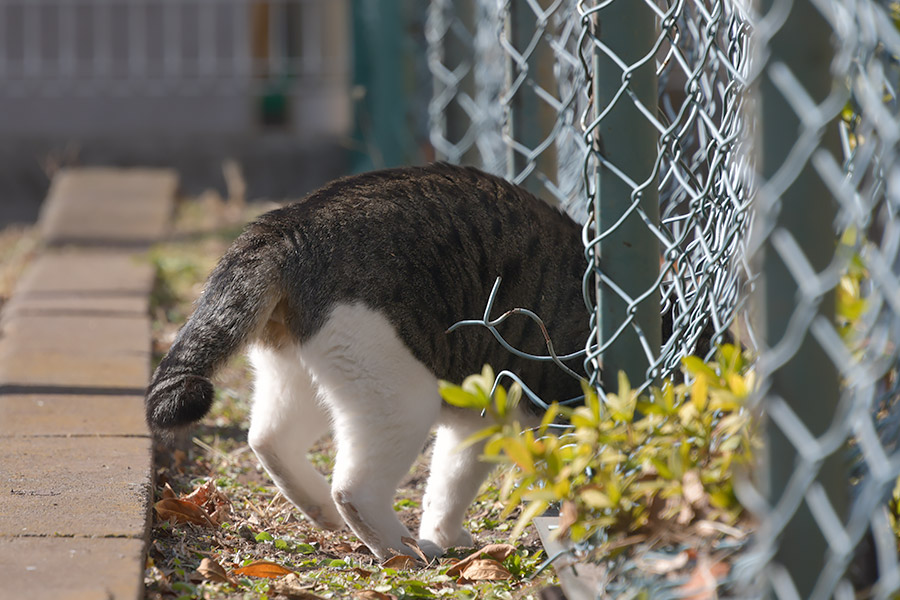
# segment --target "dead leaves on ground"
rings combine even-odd
[[[417,541],[413,538],[404,536],[405,537],[401,537],[401,542],[413,550],[417,557],[421,560],[423,564],[428,564],[430,561],[422,550],[419,546]]]
[[[397,596],[373,590],[363,590],[355,593],[353,596],[354,600],[397,600]]]
[[[162,494],[163,498],[154,505],[154,509],[161,520],[165,520],[179,524],[190,523],[202,526],[217,527],[231,518],[231,502],[224,493],[217,489],[214,480],[209,480],[188,494],[179,498],[167,483]]]
[[[457,583],[461,584],[479,581],[495,581],[512,579],[513,575],[501,563],[515,552],[515,547],[509,544],[490,544],[472,553],[464,559],[449,562],[450,566],[444,573],[449,576],[457,576]],[[402,538],[403,542],[417,553],[418,557],[404,555],[396,555],[381,563],[381,567],[402,570],[422,568],[427,565],[429,561],[419,547],[415,540],[408,538]]]
[[[424,566],[416,558],[406,555],[395,555],[381,563],[382,567],[398,570],[408,570]]]
[[[235,581],[216,560],[208,558],[204,558],[197,569],[198,573],[203,576],[205,580],[217,583],[226,583],[235,584]]]
[[[503,566],[502,561],[515,552],[515,547],[509,544],[490,544],[454,564],[445,574],[458,577],[457,583],[466,583],[478,581],[493,581],[510,579],[514,576]]]
[[[295,572],[275,562],[264,560],[260,560],[228,570],[212,558],[204,558],[195,572],[205,580],[215,583],[228,583],[235,586],[240,585],[237,576],[273,579],[269,588],[272,593],[296,600],[317,600],[321,598],[312,591],[314,584],[307,583]],[[486,581],[501,581],[513,579],[512,573],[502,565],[502,561],[515,553],[515,547],[509,544],[490,544],[463,559],[443,564],[449,566],[443,574],[452,577],[457,577],[457,584],[464,584]],[[411,556],[397,555],[381,564],[382,568],[403,569],[422,568],[423,564]],[[353,598],[357,600],[396,600],[397,596],[377,590],[366,589],[353,592]],[[363,579],[367,579],[376,573],[358,567],[351,570]]]
[[[292,570],[272,561],[262,560],[253,561],[243,566],[233,568],[230,573],[216,560],[209,558],[204,557],[196,571],[207,581],[218,583],[229,583],[237,586],[237,580],[235,576],[242,576],[273,579],[281,578],[287,575],[296,574]]]
[[[291,600],[323,600],[323,598],[311,591],[312,586],[303,582],[296,573],[292,573],[282,578],[274,581],[269,585],[269,592],[272,594],[285,597]]]
[[[468,583],[478,581],[492,581],[507,580],[513,577],[511,573],[499,562],[490,558],[480,558],[470,562],[466,565],[465,569],[461,571],[457,583]]]
[[[284,597],[302,600],[314,600],[320,597],[311,591],[314,587],[290,568],[269,560],[258,560],[242,565],[225,566],[213,558],[205,557],[191,576],[191,580],[228,584],[235,587],[243,587],[242,579],[247,577],[270,579],[270,591]],[[153,505],[159,519],[178,525],[189,523],[202,527],[214,529],[231,520],[232,505],[228,497],[216,487],[214,480],[209,480],[188,493],[178,496],[167,483],[162,492],[162,498]],[[491,544],[460,560],[444,560],[439,564],[431,563],[432,567],[437,566],[442,576],[455,577],[457,584],[511,580],[516,577],[504,566],[503,561],[515,552],[515,547],[509,544]],[[413,556],[397,555],[381,564],[381,568],[402,571],[424,569],[430,562],[413,538],[403,538]],[[379,586],[379,590],[365,589],[354,592],[353,597],[362,600],[391,600],[397,598]],[[348,565],[348,569],[364,580],[374,576],[376,572]],[[344,542],[335,549],[351,552],[358,548]],[[446,580],[441,585],[449,585]],[[424,582],[418,585],[429,586]]]
[[[167,483],[162,492],[162,499],[154,504],[154,509],[161,520],[177,524],[191,523],[199,526],[215,528],[230,520],[232,507],[229,498],[217,488],[212,479],[179,498]],[[226,583],[238,586],[237,576],[278,579],[295,574],[292,570],[272,561],[258,560],[228,571],[217,561],[207,557],[202,560],[195,574],[204,580],[215,583]],[[299,598],[298,594],[286,592],[282,594],[292,598]],[[306,594],[305,599],[318,598],[313,594]]]
[[[164,498],[155,504],[154,508],[160,519],[180,524],[187,523],[191,523],[202,526],[215,526],[210,515],[201,507],[187,501],[175,498]]]
[[[255,577],[276,579],[292,573],[293,571],[271,561],[262,560],[258,560],[236,569],[232,572],[235,574]]]

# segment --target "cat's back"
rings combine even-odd
[[[567,216],[517,186],[473,168],[437,164],[428,166],[392,169],[347,177],[332,182],[301,201],[262,216],[235,245],[252,249],[262,245],[278,248],[283,282],[291,308],[289,326],[300,341],[317,332],[335,305],[360,303],[385,315],[414,355],[441,377],[457,381],[489,362],[499,369],[511,359],[487,331],[479,328],[463,329],[448,335],[444,331],[456,321],[480,316],[496,278],[503,278],[493,314],[523,306],[541,314],[562,351],[572,352],[585,338],[580,282],[583,265],[579,226]],[[545,344],[539,329],[522,319],[504,328],[513,342],[529,352],[541,353]],[[527,371],[545,367],[524,363],[519,368]]]
[[[475,168],[439,163],[424,166],[403,167],[369,172],[336,179],[297,202],[263,215],[252,227],[273,228],[282,232],[295,228],[329,230],[338,227],[355,226],[369,228],[378,223],[390,224],[392,230],[399,230],[408,225],[414,227],[452,225],[456,228],[466,225],[487,224],[489,233],[499,236],[504,228],[517,228],[531,224],[545,228],[563,227],[569,231],[577,227],[571,219],[519,187]]]

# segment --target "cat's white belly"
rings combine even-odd
[[[396,489],[425,443],[432,427],[439,422],[418,544],[427,554],[439,555],[444,547],[471,544],[471,538],[462,526],[464,514],[490,467],[479,461],[480,444],[458,451],[459,443],[486,424],[478,415],[449,409],[443,411],[436,376],[409,352],[384,314],[358,303],[336,305],[322,328],[304,344],[278,350],[255,345],[249,354],[256,373],[249,443],[282,492],[316,524],[333,529],[345,522],[382,560],[394,553],[411,553],[402,539],[412,537],[391,508]],[[331,428],[338,449],[331,485],[307,462],[307,450]]]

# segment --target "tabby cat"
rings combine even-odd
[[[540,314],[560,355],[578,351],[588,337],[588,321],[582,297],[583,252],[580,227],[569,218],[517,186],[472,168],[440,164],[374,172],[336,180],[297,203],[265,214],[243,232],[215,267],[192,314],[153,376],[146,397],[147,424],[159,435],[203,418],[213,402],[212,375],[231,356],[246,347],[256,374],[248,442],[282,493],[317,525],[331,530],[347,526],[381,559],[413,551],[403,540],[411,535],[391,509],[395,490],[436,425],[437,431],[417,545],[431,557],[449,547],[471,545],[472,538],[463,527],[463,516],[490,468],[478,459],[482,446],[457,449],[465,438],[488,425],[478,414],[443,404],[438,392],[438,379],[458,382],[486,365],[515,372],[545,401],[578,396],[579,382],[552,363],[519,359],[507,351],[482,326],[446,330],[459,320],[480,317],[497,276],[502,278],[491,318],[519,306]],[[537,324],[517,314],[500,325],[499,332],[518,350],[546,355],[546,342]],[[307,460],[307,450],[330,431],[338,448],[331,485]],[[536,413],[529,402],[522,411]]]

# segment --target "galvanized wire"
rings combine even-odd
[[[776,431],[791,441],[797,454],[782,489],[767,490],[748,481],[740,488],[740,499],[760,517],[757,549],[741,564],[747,582],[756,582],[755,592],[787,597],[799,595],[816,598],[852,596],[852,588],[867,588],[873,597],[888,597],[900,588],[895,536],[888,521],[889,499],[900,472],[897,421],[898,335],[900,331],[900,261],[897,212],[900,195],[900,114],[897,91],[900,36],[886,3],[833,1],[815,3],[826,36],[833,40],[833,87],[824,99],[802,84],[805,74],[792,71],[771,41],[778,36],[792,7],[790,2],[774,2],[766,15],[755,17],[760,55],[754,76],[759,80],[769,79],[800,122],[788,160],[760,184],[757,215],[759,235],[753,247],[774,255],[788,267],[796,293],[788,332],[762,344],[758,368],[766,377],[758,400]],[[837,208],[832,230],[835,243],[824,268],[812,266],[822,259],[813,256],[779,220],[783,196],[804,172],[814,173],[831,197],[820,200]],[[824,352],[816,373],[803,374],[800,385],[833,369],[837,374],[839,401],[832,412],[818,402],[807,407],[782,394],[783,381],[807,344],[808,339]],[[826,549],[813,559],[818,566],[811,574],[779,549],[791,541],[793,523],[809,515]],[[820,307],[831,291],[841,286],[852,291],[855,270],[863,310],[843,333]],[[833,486],[827,482],[836,466],[845,461],[848,446],[855,462],[852,496],[845,500],[846,479]],[[840,149],[835,153],[824,140],[837,126],[843,112]],[[824,431],[812,425],[826,410]],[[771,118],[763,109],[762,119]]]
[[[439,159],[476,165],[524,186],[576,215],[582,211],[582,181],[578,163],[583,153],[583,140],[576,121],[584,85],[576,50],[579,28],[573,2],[519,2],[488,0],[468,0],[461,2],[431,1],[425,30],[429,46],[428,61],[435,89],[429,108],[431,141]]]
[[[437,93],[432,105],[432,141],[442,157],[461,161],[468,145],[477,145],[480,154],[466,158],[562,204],[583,223],[586,253],[585,294],[594,331],[586,342],[586,366],[601,397],[606,379],[599,368],[620,337],[636,337],[641,381],[631,381],[637,390],[672,374],[687,353],[710,357],[717,343],[732,340],[757,353],[759,371],[766,377],[752,404],[792,446],[798,457],[787,459],[789,475],[783,495],[771,496],[765,464],[758,479],[739,484],[740,501],[760,520],[752,550],[741,555],[729,584],[743,595],[850,597],[853,587],[870,586],[873,597],[888,597],[900,588],[895,536],[890,527],[888,500],[900,473],[900,291],[900,32],[900,5],[870,0],[774,0],[763,15],[740,0],[679,0],[634,2],[632,9],[653,13],[658,33],[630,59],[608,46],[598,25],[628,27],[608,20],[617,1],[506,1],[492,12],[491,2],[481,1],[470,65],[489,55],[492,91],[459,93],[466,70],[442,63],[440,52],[430,55]],[[805,73],[793,73],[775,40],[789,11],[811,7],[818,13],[834,46],[834,88],[818,99],[801,85]],[[827,237],[834,245],[823,266],[779,219],[783,194],[810,172],[821,182],[837,209]],[[637,219],[658,247],[659,269],[648,286],[633,291],[602,268],[602,244],[630,219]],[[656,134],[655,158],[647,172],[632,173],[610,158],[633,140],[602,138],[603,121],[623,106],[640,113]],[[796,389],[821,376],[817,372],[795,375],[792,365],[811,347],[821,354],[822,373],[833,367],[838,398],[833,414],[799,413],[792,399],[779,392],[779,379],[791,376]],[[789,154],[773,173],[759,174],[760,131],[779,116],[774,105],[761,112],[753,86],[770,81],[799,126],[787,132]],[[808,591],[795,564],[778,552],[794,518],[807,513],[825,544],[819,571]],[[608,228],[598,228],[599,180],[622,182],[631,200]],[[782,262],[791,282],[784,290],[760,290],[759,251]],[[476,134],[450,141],[442,115],[452,102],[463,102]],[[843,285],[851,296],[858,285],[858,315],[839,329],[827,300]],[[621,320],[604,325],[594,303],[603,287],[627,307]],[[429,43],[439,47],[455,17],[452,3],[432,2],[442,8],[430,23]],[[649,64],[655,69],[659,94],[656,106],[643,99],[633,76]],[[664,318],[662,340],[656,345],[637,315],[643,306],[654,305]],[[768,301],[786,306],[792,318],[775,337],[759,325],[775,309]],[[619,69],[612,88],[604,78],[603,104],[595,92],[597,55]],[[836,473],[853,493],[845,510],[826,481]],[[823,141],[843,117],[838,153]],[[849,481],[835,463],[846,461],[848,450],[855,466]],[[534,22],[531,32],[514,31],[523,13]],[[658,218],[643,199],[651,192],[658,194]],[[520,139],[523,121],[541,133]],[[526,111],[537,107],[556,112],[552,119]],[[814,417],[828,421],[822,431],[808,425]],[[575,156],[581,176],[569,177]],[[535,95],[539,102],[517,101],[520,95]],[[544,77],[549,59],[554,80]],[[492,141],[476,144],[479,134]]]
[[[713,351],[710,343],[730,337],[736,317],[741,314],[753,276],[741,252],[751,220],[747,153],[738,151],[748,138],[748,120],[743,117],[749,25],[746,15],[736,4],[676,2],[665,10],[647,2],[663,26],[654,46],[646,49],[661,82],[657,114],[644,109],[660,137],[654,171],[645,174],[642,182],[627,182],[636,193],[646,184],[659,191],[660,223],[648,225],[659,246],[660,272],[652,287],[635,297],[624,294],[630,307],[657,297],[671,330],[660,348],[648,348],[642,369],[648,376],[636,386],[668,375],[678,368],[680,357],[695,351],[699,343],[707,356]],[[509,179],[560,205],[584,224],[589,264],[584,284],[590,288],[599,272],[593,257],[600,241],[609,233],[592,230],[595,173],[600,163],[628,179],[591,147],[606,110],[591,103],[591,55],[597,44],[590,30],[590,19],[602,16],[603,6],[580,2],[492,2],[484,0],[463,3],[435,0],[430,6],[426,35],[435,92],[430,106],[431,140],[440,159],[473,163]],[[741,342],[752,347],[756,341],[748,323],[741,323]],[[615,339],[587,349],[597,359]],[[632,321],[615,324],[620,331],[634,328]],[[626,81],[617,97],[626,99],[630,91]],[[592,304],[594,292],[586,288],[585,296]],[[533,30],[521,31],[522,22],[533,25]]]
[[[587,155],[584,169],[588,181],[601,164],[628,184],[634,196],[648,185],[659,189],[660,214],[658,224],[640,215],[660,245],[660,274],[654,284],[670,327],[660,349],[650,348],[646,351],[645,385],[653,379],[667,376],[679,366],[680,357],[695,352],[702,338],[706,338],[703,351],[708,357],[713,350],[709,342],[723,341],[741,309],[753,276],[741,259],[751,218],[747,158],[741,147],[748,137],[748,121],[743,115],[745,81],[748,68],[747,40],[750,26],[738,5],[719,2],[675,2],[664,11],[651,2],[646,5],[656,13],[661,27],[652,48],[643,49],[645,58],[655,58],[661,93],[658,112],[640,107],[660,136],[653,173],[645,173],[642,181],[633,180],[610,165],[596,148]],[[612,107],[608,105],[586,109],[581,124],[589,141]],[[580,3],[586,39],[593,40],[590,19],[602,19],[605,4]],[[639,64],[621,64],[622,82],[615,97],[617,102],[634,102],[627,77]],[[595,255],[591,252],[611,231],[590,231],[587,244],[589,259]],[[629,314],[655,290],[646,289],[641,296],[628,296]],[[582,62],[590,80],[592,47],[583,45]],[[752,328],[743,327],[745,344],[754,344]],[[588,192],[589,214],[593,213],[595,189]],[[615,342],[615,337],[604,341],[607,345]],[[593,350],[602,354],[604,345]]]

